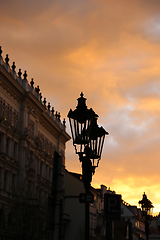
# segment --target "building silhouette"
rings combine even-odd
[[[61,122],[60,113],[54,110],[49,103],[47,103],[46,98],[42,99],[42,95],[39,86],[35,87],[33,78],[29,83],[27,79],[27,72],[22,73],[20,68],[16,73],[16,66],[14,62],[10,65],[8,54],[3,59],[1,46],[0,48],[0,239],[6,240],[11,239],[50,239],[51,233],[47,232],[46,223],[46,211],[47,199],[51,192],[52,182],[52,176],[54,160],[54,156],[55,150],[61,156],[63,169],[65,165],[65,146],[70,137],[66,132],[65,121]]]

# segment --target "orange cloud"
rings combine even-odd
[[[159,29],[160,21],[159,14],[160,0],[143,0],[139,1],[117,0],[58,1],[42,0],[29,1],[19,0],[7,0],[1,3],[0,14],[0,26],[1,44],[3,51],[3,58],[8,52],[11,64],[14,60],[18,69],[27,70],[29,82],[33,76],[36,85],[40,86],[42,93],[56,110],[61,112],[62,118],[66,118],[68,112],[70,108],[74,109],[77,104],[77,99],[82,90],[86,96],[88,108],[92,107],[99,116],[99,124],[104,126],[110,134],[106,139],[102,159],[93,179],[94,186],[101,184],[110,185],[116,192],[121,193],[124,199],[132,204],[137,204],[144,191],[160,212],[159,184],[160,180],[159,173],[160,166],[159,162],[160,156],[159,150],[160,98],[160,40]],[[81,166],[70,141],[66,149],[66,166],[69,170],[81,172]],[[69,127],[67,122],[67,130],[69,133]]]

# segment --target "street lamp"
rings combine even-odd
[[[92,180],[92,176],[95,172],[95,168],[98,167],[99,161],[100,161],[103,147],[105,136],[109,134],[103,127],[98,127],[97,121],[98,115],[94,112],[92,108],[88,109],[86,105],[86,98],[83,97],[83,92],[78,99],[78,104],[75,110],[73,112],[70,108],[68,115],[71,131],[73,142],[75,149],[77,155],[78,153],[80,162],[82,162],[82,179],[84,183],[85,193],[88,194],[89,192],[90,184]],[[85,240],[89,240],[89,202],[85,202]]]
[[[146,193],[145,195],[145,191],[142,198],[143,199],[138,202],[141,206],[142,213],[145,220],[145,227],[146,239],[148,240],[149,234],[149,222],[151,219],[150,210],[155,206],[153,206],[151,201],[148,199]]]

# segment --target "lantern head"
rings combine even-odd
[[[80,98],[76,99],[78,100],[78,104],[75,110],[73,112],[71,108],[68,114],[68,118],[69,118],[71,132],[73,141],[73,145],[74,145],[76,149],[76,153],[83,152],[84,150],[84,146],[88,144],[89,142],[89,135],[91,120],[96,117],[98,117],[98,116],[92,109],[88,109],[86,105],[86,98],[83,97],[83,93],[81,93]]]
[[[151,201],[148,199],[146,193],[145,195],[145,191],[142,198],[143,199],[138,202],[141,206],[142,211],[144,215],[148,215],[150,213],[150,209],[151,209],[155,206],[153,206]]]

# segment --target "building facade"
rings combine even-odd
[[[55,151],[60,155],[63,160],[63,166],[65,166],[65,146],[70,137],[66,132],[65,121],[61,122],[60,117],[60,113],[54,111],[53,107],[51,108],[50,103],[46,104],[46,99],[42,100],[42,96],[40,92],[39,86],[35,87],[33,79],[28,83],[26,70],[23,75],[20,68],[17,74],[15,70],[16,67],[14,62],[10,66],[8,54],[3,60],[1,46],[0,49],[0,239],[14,239],[14,238],[18,232],[20,238],[16,237],[16,239],[22,239],[21,236],[25,239],[25,235],[33,232],[30,228],[30,220],[28,222],[28,229],[23,225],[27,226],[27,222],[23,223],[22,208],[25,215],[25,222],[26,220],[26,215],[25,211],[28,206],[36,206],[39,210],[38,220],[43,215],[40,227],[36,230],[33,238],[27,238],[30,239],[43,239],[42,235],[46,233],[46,228],[44,222],[46,222],[45,216],[47,200],[48,196],[51,192],[53,165]],[[21,215],[19,226],[15,226],[18,220],[15,217],[14,211],[16,211],[16,215]],[[40,234],[41,238],[38,238],[38,231],[41,230]],[[33,208],[30,207],[31,213],[32,216]],[[25,227],[27,233],[22,232]],[[31,216],[27,216],[31,220]]]

